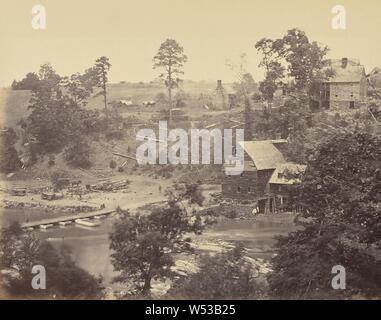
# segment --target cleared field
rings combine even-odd
[[[142,102],[148,100],[155,100],[158,93],[162,93],[167,94],[167,90],[163,84],[155,82],[150,83],[121,83],[108,85],[108,104],[122,100],[130,99],[139,107],[131,108],[126,107],[126,112],[134,113],[137,112],[154,112],[164,108],[164,106],[157,105],[152,107],[143,107]],[[31,92],[27,90],[20,90],[14,91],[8,88],[0,88],[0,126],[14,127],[21,118],[27,117],[30,112],[28,109],[29,101],[31,97]],[[190,115],[196,115],[201,111],[205,112],[206,110],[202,108],[202,103],[198,99],[201,94],[208,95],[213,95],[216,86],[216,82],[210,81],[209,82],[203,81],[198,82],[190,81],[184,81],[179,88],[190,96],[187,106],[183,109]],[[104,107],[102,97],[90,97],[87,108],[101,109]],[[231,90],[232,84],[223,84],[227,90]],[[173,92],[174,96],[178,90],[174,90]]]

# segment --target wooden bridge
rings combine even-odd
[[[38,227],[46,225],[57,225],[61,222],[73,222],[78,219],[89,219],[101,216],[104,216],[109,215],[115,212],[115,208],[114,210],[106,209],[101,210],[92,212],[75,214],[71,215],[67,215],[58,217],[50,218],[39,220],[23,223],[21,225],[22,228],[25,229]]]

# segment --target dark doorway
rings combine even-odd
[[[267,200],[259,200],[258,202],[258,206],[259,212],[260,214],[264,214],[265,213],[266,201]]]

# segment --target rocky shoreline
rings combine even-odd
[[[0,202],[0,208],[11,209],[23,209],[27,208],[28,209],[39,208],[43,209],[47,211],[59,211],[65,213],[91,212],[101,209],[99,206],[85,205],[65,205],[47,204],[39,202],[40,203],[34,202],[29,202],[10,200],[5,199]]]

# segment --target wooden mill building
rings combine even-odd
[[[256,202],[258,207],[259,213],[273,213],[282,210],[287,201],[287,189],[290,185],[300,182],[300,175],[305,171],[305,166],[302,166],[286,162],[281,150],[287,140],[246,141],[239,143],[244,150],[244,171],[239,175],[226,175],[222,183],[222,194],[224,198],[228,198]]]

